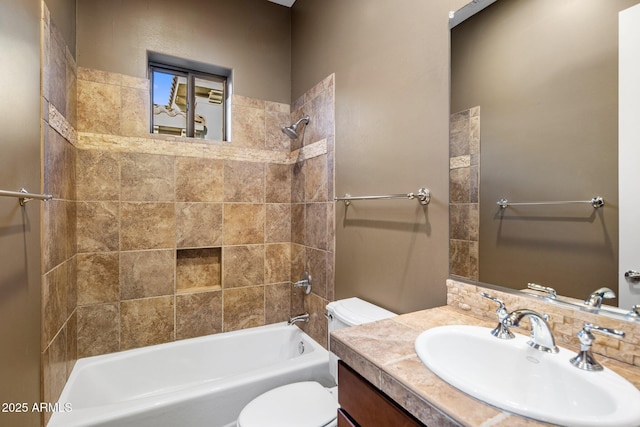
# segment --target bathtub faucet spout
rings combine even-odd
[[[308,323],[310,317],[308,313],[307,313],[296,316],[293,317],[292,316],[288,322],[288,325],[292,325],[298,322],[301,322]]]

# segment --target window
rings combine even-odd
[[[227,78],[219,75],[203,73],[188,69],[150,62],[150,71],[152,91],[152,107],[151,132],[158,134],[192,137],[210,140],[227,140],[226,126]]]

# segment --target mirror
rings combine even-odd
[[[479,126],[480,139],[479,162],[472,152],[470,172],[451,171],[452,198],[464,175],[473,189],[473,173],[479,170],[478,227],[471,225],[471,234],[477,233],[478,241],[468,241],[466,254],[454,244],[456,225],[475,222],[467,217],[474,212],[473,195],[460,219],[451,199],[451,258],[477,258],[476,267],[457,269],[457,262],[450,261],[450,274],[518,290],[525,289],[532,282],[555,288],[559,294],[583,300],[593,291],[605,285],[617,291],[618,275],[618,179],[617,153],[618,127],[618,12],[636,4],[639,0],[536,0],[497,1],[451,29],[451,114],[471,110],[473,126]],[[586,203],[512,205],[503,209],[496,203],[503,198],[513,202],[578,201]],[[588,201],[597,196],[604,198],[605,206],[595,209]],[[458,130],[452,120],[452,140]],[[616,306],[616,299],[604,302]]]

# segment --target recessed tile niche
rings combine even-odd
[[[176,259],[176,288],[178,293],[209,290],[217,290],[221,289],[221,248],[178,249]]]

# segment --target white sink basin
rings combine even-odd
[[[422,333],[415,342],[415,349],[420,359],[428,368],[445,381],[460,390],[486,403],[510,412],[534,419],[564,426],[591,426],[596,427],[621,426],[640,427],[640,391],[625,379],[607,368],[598,372],[583,371],[573,366],[569,361],[576,353],[562,347],[556,354],[540,352],[526,344],[529,338],[519,334],[512,340],[498,339],[490,334],[490,329],[476,326],[443,326],[430,329]]]

